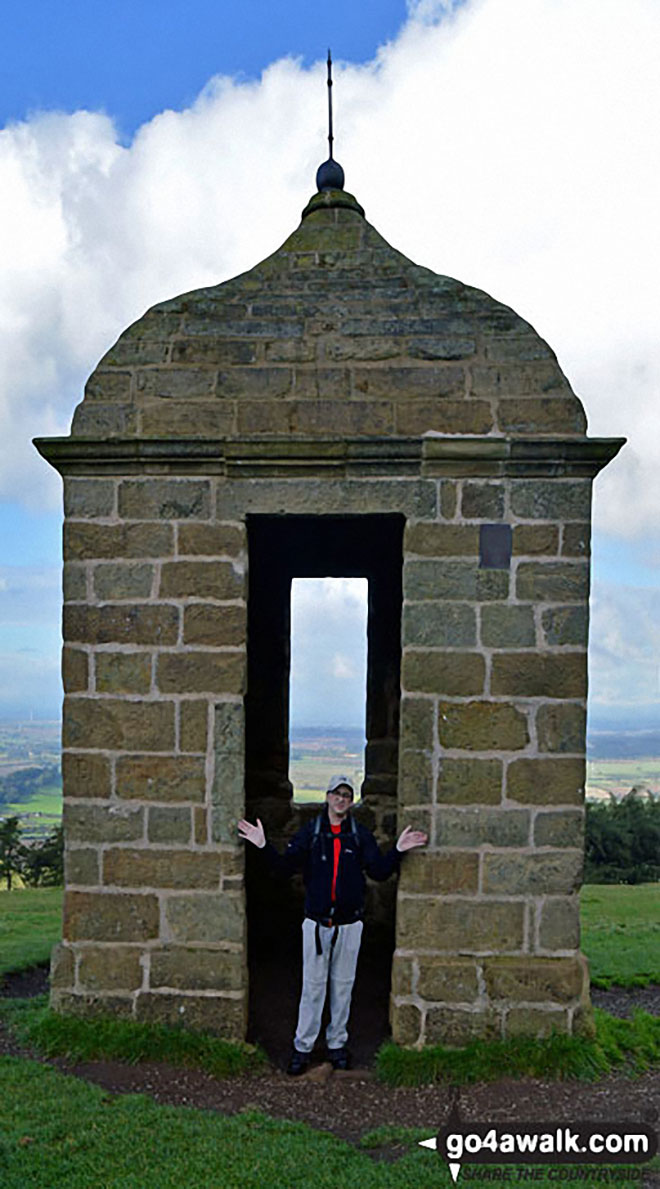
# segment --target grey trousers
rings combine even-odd
[[[310,1053],[319,1034],[329,978],[330,988],[330,1021],[326,1030],[326,1041],[328,1048],[336,1049],[345,1046],[347,1039],[347,1025],[363,926],[363,921],[338,926],[338,935],[333,948],[332,939],[335,927],[319,926],[322,953],[317,955],[315,937],[316,923],[307,918],[303,922],[303,982],[294,1047],[302,1053]]]

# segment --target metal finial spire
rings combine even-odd
[[[333,131],[332,88],[333,84],[332,75],[332,61],[330,48],[328,50],[327,67],[328,106],[329,130],[328,134],[329,152],[329,159],[319,167],[316,177],[316,182],[318,191],[333,190],[342,190],[344,186],[344,172],[341,166],[333,159],[333,144],[334,140]]]
[[[328,135],[329,151],[329,160],[333,160],[333,143],[334,139],[333,132],[332,90],[333,83],[332,76],[332,61],[330,48],[328,48],[327,67],[328,106],[328,111],[329,131]]]

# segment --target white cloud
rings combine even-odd
[[[650,588],[617,585],[605,582],[595,582],[591,601],[590,650],[590,684],[595,691],[594,706],[601,707],[627,705],[643,706],[660,702],[660,608],[656,591]]]
[[[629,446],[598,480],[596,514],[609,531],[632,536],[656,524],[660,507],[660,353],[657,334],[660,184],[657,149],[660,108],[660,8],[655,0],[471,0],[465,4],[411,0],[407,25],[367,66],[335,66],[336,152],[370,220],[397,246],[419,262],[485,289],[529,319],[550,342],[586,405],[592,434],[629,436]],[[290,58],[273,64],[258,83],[213,79],[190,109],[164,112],[141,128],[130,147],[123,147],[109,118],[97,114],[43,115],[0,132],[0,443],[4,492],[40,505],[57,491],[57,482],[29,447],[30,436],[65,433],[84,378],[119,332],[149,305],[189,288],[227,278],[269,254],[295,225],[325,148],[324,63],[307,70]]]

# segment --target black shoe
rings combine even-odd
[[[348,1051],[346,1047],[342,1047],[335,1049],[328,1048],[327,1053],[334,1070],[348,1070],[350,1063],[350,1059]]]
[[[308,1068],[310,1064],[310,1054],[301,1052],[294,1048],[287,1068],[287,1073],[292,1076],[298,1076],[304,1073]]]

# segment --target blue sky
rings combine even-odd
[[[591,719],[652,722],[660,704],[660,417],[659,264],[660,9],[656,0],[485,0],[310,4],[302,3],[124,0],[9,0],[3,10],[0,75],[0,714],[58,714],[60,483],[29,446],[32,436],[66,433],[86,376],[120,331],[152,304],[184,290],[228,278],[270,253],[295,226],[325,152],[324,57],[329,43],[335,58],[336,154],[370,219],[390,241],[416,261],[485,289],[527,318],[551,344],[588,411],[591,434],[628,437],[629,445],[596,482],[591,671]],[[347,656],[359,653],[362,628],[354,591],[343,591],[345,637],[328,656],[327,715],[334,722],[361,699]],[[338,610],[337,591],[324,604],[317,593],[299,619],[312,656],[320,625]],[[301,676],[296,702],[316,707],[314,691]]]

